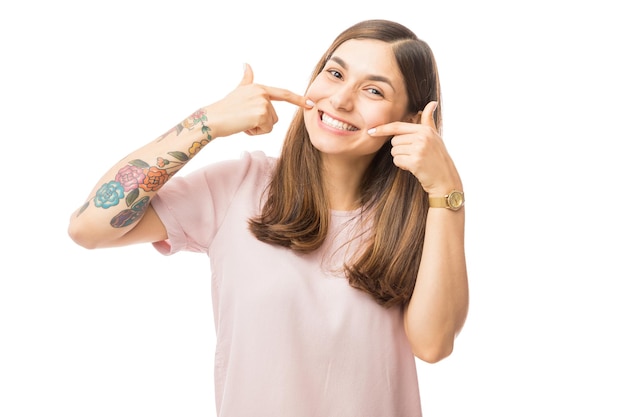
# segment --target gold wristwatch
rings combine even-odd
[[[464,193],[461,191],[453,190],[448,194],[442,197],[429,197],[429,206],[432,208],[447,208],[451,210],[457,211],[463,206],[465,202]]]

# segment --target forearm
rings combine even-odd
[[[449,355],[452,351],[454,339],[464,324],[468,308],[468,288],[464,244],[465,208],[455,212],[447,209],[429,209],[423,253],[413,294],[405,312],[405,328],[414,353],[424,361],[435,362]]]
[[[242,132],[252,135],[269,133],[278,119],[271,100],[286,101],[295,105],[312,107],[304,97],[283,89],[254,84],[252,69],[246,63],[242,81],[232,92],[220,100],[199,110],[159,138],[124,158],[107,172],[96,185],[84,204],[70,218],[69,235],[80,245],[91,248],[122,245],[163,239],[166,232],[160,220],[150,208],[150,201],[163,185],[205,146],[215,138],[228,136]]]
[[[70,236],[81,245],[90,248],[110,245],[134,228],[139,222],[147,209],[152,198],[164,184],[168,181],[207,144],[214,139],[213,132],[210,127],[205,109],[200,109],[155,140],[126,156],[105,173],[96,184],[84,204],[73,213],[70,220]]]

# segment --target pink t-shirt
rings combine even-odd
[[[304,255],[258,241],[248,229],[247,220],[259,211],[264,190],[275,161],[261,152],[244,153],[240,159],[213,164],[185,176],[174,177],[151,202],[168,231],[168,240],[153,244],[162,254],[171,254],[183,250],[207,253],[210,260],[212,276],[212,297],[217,342],[214,365],[217,416],[225,417],[420,417],[421,409],[415,360],[404,332],[400,307],[386,309],[377,304],[371,296],[349,286],[340,266],[351,251],[342,244],[358,227],[358,212],[333,212],[330,234],[323,247],[311,254]]]

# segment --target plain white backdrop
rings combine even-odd
[[[621,8],[613,1],[421,1],[299,2],[274,0],[258,2],[192,0],[166,1],[114,0],[106,1],[4,2],[0,7],[0,124],[2,135],[2,240],[0,290],[0,417],[214,416],[212,366],[214,338],[208,258],[198,254],[159,255],[149,245],[94,251],[81,249],[66,234],[69,216],[80,205],[105,169],[132,150],[157,137],[199,107],[220,99],[238,84],[245,61],[252,65],[256,82],[303,92],[314,65],[339,31],[364,18],[387,18],[407,25],[431,45],[439,62],[443,91],[444,139],[463,177],[467,199],[467,251],[471,297],[469,318],[451,357],[433,365],[417,361],[425,417],[480,416],[626,416],[624,271],[625,236],[623,153],[626,85],[623,55],[626,36]],[[294,107],[277,102],[280,121],[269,136],[251,138],[241,135],[216,140],[186,167],[183,173],[220,159],[238,157],[243,149],[261,149],[276,155]]]

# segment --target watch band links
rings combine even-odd
[[[448,196],[443,196],[445,197],[429,197],[429,206],[432,208],[449,208],[447,197]]]

